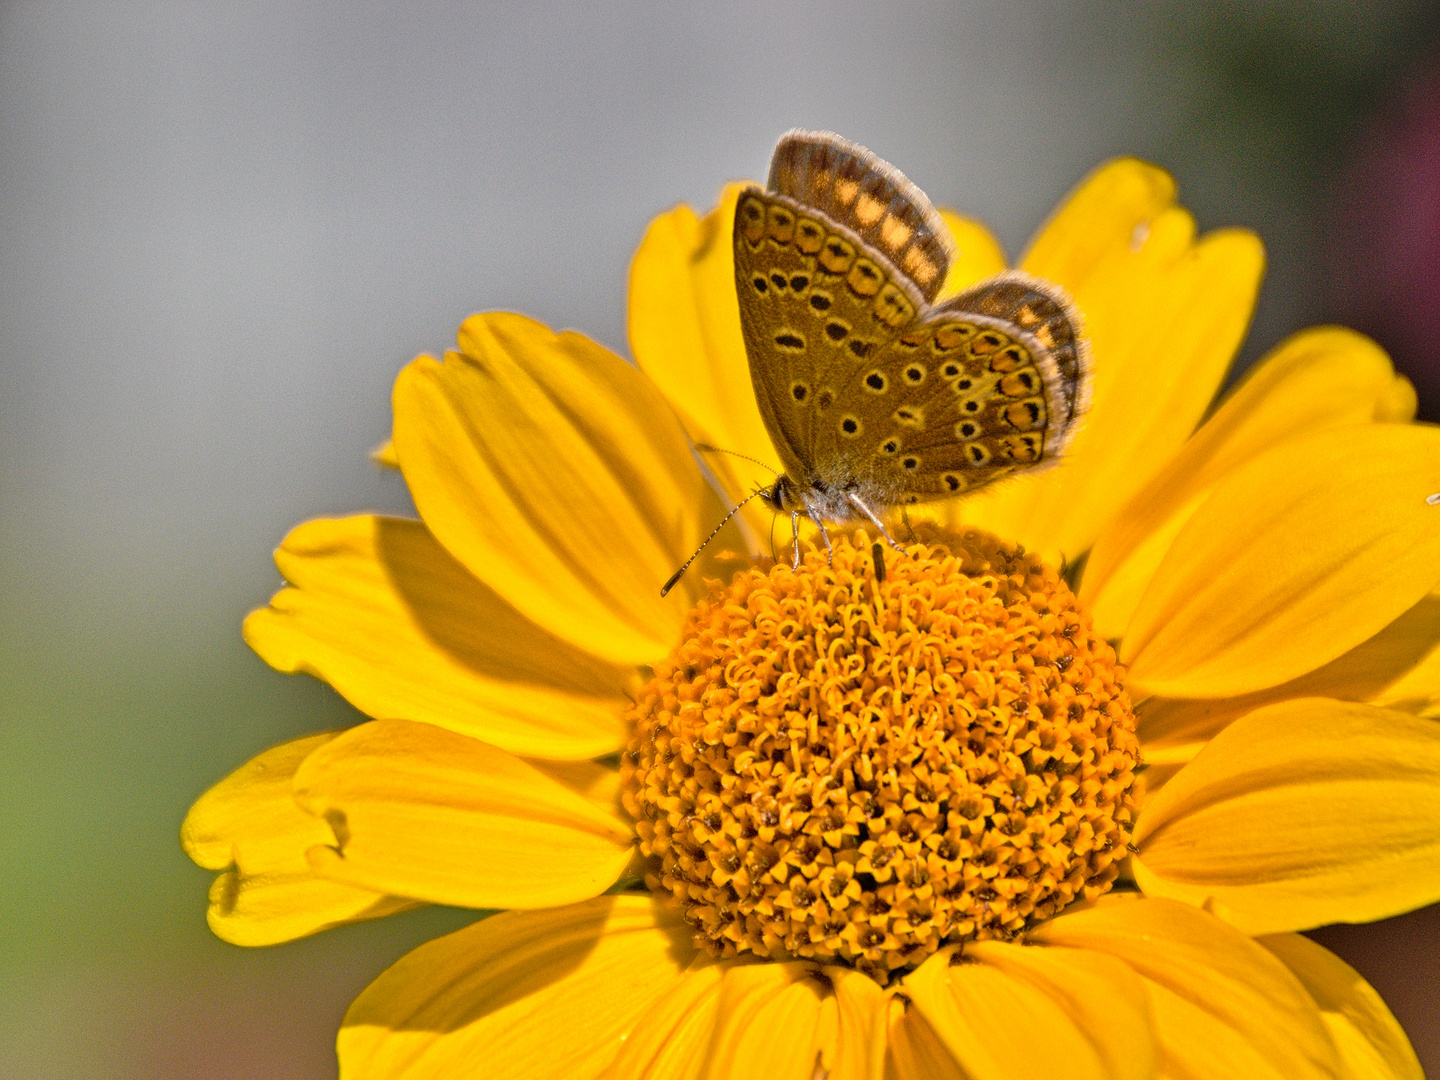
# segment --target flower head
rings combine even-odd
[[[1217,409],[1211,403],[1247,323],[1262,263],[1255,238],[1229,230],[1198,239],[1163,172],[1122,160],[1088,178],[1034,241],[1022,267],[1067,289],[1086,318],[1095,360],[1094,408],[1065,463],[917,519],[904,556],[873,547],[865,531],[806,546],[798,569],[770,556],[762,508],[749,504],[668,598],[658,590],[726,510],[690,449],[699,442],[773,460],[746,376],[726,235],[737,192],[702,219],[682,206],[656,220],[632,270],[631,334],[638,370],[575,333],[557,335],[520,315],[474,315],[443,362],[420,357],[396,381],[393,448],[421,520],[359,517],[300,525],[276,554],[288,586],[246,622],[246,639],[276,668],[319,675],[375,720],[269,750],[201,797],[183,833],[195,861],[218,870],[210,923],[227,940],[262,945],[426,902],[509,909],[410,953],[360,995],[339,1038],[343,1077],[470,1075],[583,1077],[1276,1076],[1419,1076],[1408,1042],[1378,998],[1344,964],[1293,932],[1330,921],[1380,918],[1440,898],[1440,604],[1430,597],[1440,578],[1440,433],[1412,424],[1414,393],[1365,338],[1330,327],[1283,342]],[[976,223],[947,215],[959,249],[948,290],[1003,269],[997,246]],[[756,482],[740,456],[707,462],[732,502]]]

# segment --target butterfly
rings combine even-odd
[[[750,187],[737,200],[733,231],[735,283],[751,378],[761,416],[783,466],[774,483],[754,493],[770,508],[790,514],[798,566],[800,514],[815,522],[829,546],[825,523],[868,519],[895,548],[881,516],[891,508],[970,493],[1007,476],[1051,467],[1060,459],[1088,406],[1091,370],[1077,312],[1057,286],[1019,272],[1006,272],[936,304],[953,252],[949,231],[928,198],[897,170],[869,151],[832,133],[794,130],[783,135],[774,150],[766,189]]]

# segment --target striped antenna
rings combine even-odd
[[[690,557],[662,587],[659,595],[664,598],[680,580],[688,569],[699,556],[704,549],[743,506],[760,494],[763,489],[757,489],[730,510]]]
[[[702,453],[720,453],[743,459],[767,469],[778,478],[782,474],[777,470],[763,461],[748,455],[698,442],[695,446],[696,451]]]

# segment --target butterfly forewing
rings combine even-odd
[[[931,306],[948,265],[948,250],[938,215],[912,183],[868,152],[831,135],[792,133],[781,140],[771,167],[771,191],[748,190],[737,203],[734,242],[737,291],[752,378],[763,418],[797,490],[816,493],[813,505],[838,506],[828,492],[853,492],[871,506],[918,502],[970,491],[1018,470],[1033,470],[1056,459],[1086,405],[1088,370],[1075,314],[1053,287],[1019,274],[1001,275],[937,306]]]

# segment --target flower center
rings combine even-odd
[[[802,957],[849,963],[882,981],[956,940],[1012,937],[1079,898],[1107,891],[1127,850],[1135,809],[1132,790],[1139,751],[1133,716],[1113,649],[1097,637],[1064,580],[1034,557],[973,529],[958,533],[932,529],[903,556],[887,551],[885,580],[878,580],[868,537],[836,538],[833,563],[812,549],[798,571],[783,564],[745,571],[691,612],[680,646],[660,664],[629,714],[632,735],[622,762],[625,807],[634,816],[642,853],[653,859],[648,885],[671,894],[695,928],[697,944],[718,956]]]

